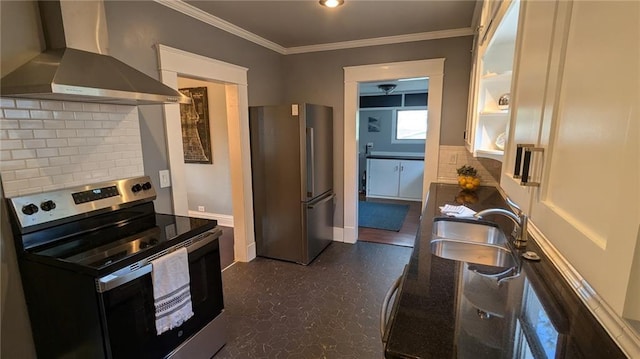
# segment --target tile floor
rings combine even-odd
[[[358,359],[383,358],[383,351],[379,331],[379,320],[381,303],[388,288],[401,273],[410,256],[412,248],[373,243],[359,242],[353,245],[334,242],[308,266],[273,260],[259,257],[250,263],[237,263],[223,271],[223,279],[226,311],[230,324],[227,344],[215,355],[214,359],[231,358],[289,358],[306,359],[325,358]]]

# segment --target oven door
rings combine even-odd
[[[103,312],[106,350],[110,358],[165,358],[181,344],[195,334],[223,311],[223,299],[219,250],[218,236],[209,232],[204,238],[187,247],[188,253],[191,296],[194,315],[180,326],[160,335],[156,335],[153,290],[149,264],[120,280],[114,280],[116,284],[101,293]]]

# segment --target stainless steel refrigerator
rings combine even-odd
[[[333,112],[331,107],[307,104],[294,104],[290,105],[250,107],[249,111],[255,234],[257,255],[307,265],[331,243],[333,236],[333,218],[335,207],[335,196],[333,188]]]

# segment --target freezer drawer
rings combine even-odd
[[[303,246],[304,254],[303,252],[302,264],[308,264],[320,254],[333,240],[333,219],[335,208],[335,195],[332,191],[314,201],[302,204],[303,218],[303,230],[306,235],[306,240]]]

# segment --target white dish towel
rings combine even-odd
[[[447,204],[444,206],[440,207],[441,212],[446,215],[449,216],[461,218],[472,217],[477,212],[467,207],[462,205],[460,206],[456,206]]]
[[[155,322],[157,335],[177,327],[190,318],[193,314],[190,290],[190,282],[188,262],[188,253],[186,248],[182,248],[152,261],[152,279],[156,320]]]

